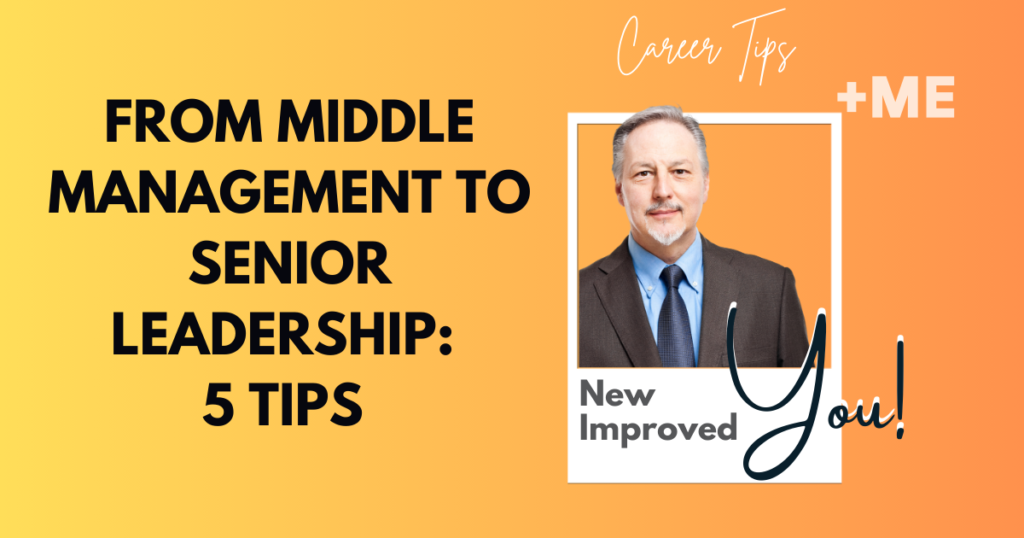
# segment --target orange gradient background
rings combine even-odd
[[[0,536],[274,535],[600,535],[740,534],[744,535],[1011,534],[1018,529],[1019,439],[1011,414],[1023,367],[1011,338],[1018,323],[1021,174],[1016,162],[1021,114],[1015,40],[1019,8],[948,4],[696,3],[480,4],[199,3],[7,4],[2,8],[2,233],[3,443]],[[895,405],[895,336],[907,338],[906,437],[897,442],[894,429],[846,428],[841,485],[568,485],[566,462],[566,125],[568,112],[627,112],[666,102],[705,112],[843,112],[843,396],[848,402],[880,396],[884,413]],[[124,171],[134,192],[138,170],[205,170],[212,183],[237,169],[307,171],[441,169],[432,214],[205,214],[47,213],[51,171]],[[299,311],[313,319],[325,312],[426,311],[453,330],[452,337],[426,339],[415,356],[228,355],[113,356],[112,312],[126,312],[128,338],[138,343],[141,311],[196,312],[207,329],[210,312]],[[385,270],[394,284],[193,285],[191,247],[203,241],[380,241],[389,249]],[[280,99],[432,100],[434,131],[445,131],[443,105],[447,99],[473,99],[473,143],[356,143],[274,142]],[[136,143],[124,127],[118,143],[105,142],[106,99],[159,99],[169,109],[186,98],[260,101],[265,142]],[[346,429],[329,423],[334,404],[312,413],[310,426],[258,426],[250,382],[318,382],[330,388],[345,381],[359,382],[363,421]],[[479,199],[479,212],[467,215],[456,170],[520,170],[531,182],[530,204],[517,215],[499,214]],[[835,98],[851,80],[870,93],[871,77],[885,75],[895,87],[907,74],[920,77],[920,118],[871,118],[870,99],[851,114]],[[640,20],[637,48],[623,51],[623,64],[634,65],[646,43],[708,38],[723,49],[716,61],[648,59],[629,77],[615,66],[619,37],[632,14]],[[759,87],[760,61],[752,56],[739,83],[749,29],[733,23],[786,7],[757,26],[759,35],[797,47],[780,74],[777,54],[769,60]],[[720,218],[728,165],[712,145],[713,188],[701,230],[726,247],[749,248]],[[924,76],[954,76],[954,119],[925,119]],[[220,429],[203,422],[207,385],[230,381],[236,419]],[[816,309],[812,289],[829,289],[826,258],[796,272],[805,309]],[[782,240],[762,255],[772,260],[795,246]],[[778,240],[762,222],[746,222],[761,238]],[[795,144],[788,151],[816,159],[816,150]],[[738,178],[758,163],[741,162]]]

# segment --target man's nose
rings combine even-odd
[[[667,172],[658,171],[655,180],[656,182],[654,188],[654,196],[659,199],[670,199],[673,195],[671,180],[672,180]]]

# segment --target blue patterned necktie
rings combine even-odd
[[[660,279],[668,286],[667,295],[661,309],[658,324],[659,329],[657,346],[663,366],[668,367],[694,367],[695,363],[692,338],[689,319],[686,309],[678,290],[680,284],[684,277],[682,269],[676,265],[669,265],[661,272]]]

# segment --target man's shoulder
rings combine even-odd
[[[744,275],[757,275],[762,278],[769,277],[783,278],[789,269],[782,265],[762,257],[737,250],[716,245],[704,238],[705,258],[710,257],[725,261],[731,267]]]
[[[607,273],[600,267],[607,262],[610,257],[610,255],[597,260],[590,265],[584,268],[579,271],[579,279],[581,284],[591,282],[598,279]]]
[[[615,269],[623,263],[631,262],[626,241],[624,240],[619,246],[608,255],[597,260],[579,271],[579,280],[581,285],[589,283],[601,278]]]

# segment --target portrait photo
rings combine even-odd
[[[715,118],[707,114],[692,116],[678,105],[653,106],[627,116],[621,124],[597,122],[577,124],[578,367],[677,367],[728,368],[727,325],[730,309],[735,302],[734,350],[738,367],[801,367],[819,308],[830,309],[832,298],[832,132],[829,124],[774,122],[763,117],[748,123],[727,114],[728,122],[698,121],[696,117]]]

